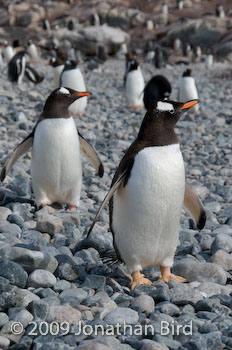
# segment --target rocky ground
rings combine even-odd
[[[181,221],[180,243],[176,252],[174,272],[187,278],[189,282],[183,285],[173,281],[165,284],[159,281],[158,268],[147,269],[144,274],[154,282],[151,286],[138,286],[130,293],[130,278],[124,266],[119,265],[112,269],[104,264],[98,256],[112,246],[112,237],[109,231],[107,208],[103,213],[88,241],[85,235],[108,189],[115,170],[125,150],[135,138],[145,111],[135,112],[127,108],[123,93],[124,60],[111,59],[95,71],[88,71],[84,64],[87,89],[92,92],[85,116],[76,120],[77,127],[98,151],[105,166],[105,174],[102,180],[95,175],[92,166],[83,157],[83,182],[80,209],[71,213],[62,208],[46,207],[36,212],[34,205],[30,174],[30,154],[19,160],[0,188],[0,301],[0,349],[67,350],[130,350],[134,349],[149,350],[182,350],[231,349],[232,345],[232,213],[232,200],[231,107],[231,68],[228,64],[216,63],[212,69],[207,71],[202,63],[192,66],[200,97],[200,113],[196,116],[185,114],[179,122],[177,128],[185,162],[187,180],[194,185],[201,196],[208,214],[206,226],[201,232],[189,228],[189,217],[184,212]],[[45,80],[37,87],[25,81],[21,87],[13,86],[7,81],[5,72],[1,73],[0,90],[9,91],[15,96],[13,100],[0,96],[0,158],[2,167],[5,158],[12,150],[31,130],[37,121],[45,100],[52,89],[52,70],[39,62],[36,68],[47,74]],[[146,82],[154,74],[163,73],[173,84],[172,98],[176,100],[178,79],[186,67],[180,65],[156,70],[150,63],[143,63],[142,68]],[[169,334],[164,336],[161,327],[162,321],[170,322]],[[178,336],[177,325],[192,325],[192,329],[181,330]],[[117,332],[117,322],[123,326],[124,322],[132,327]],[[99,332],[91,333],[96,325],[100,325]],[[20,323],[24,329],[20,333]],[[53,328],[47,326],[53,322]],[[103,329],[108,332],[103,336]]]

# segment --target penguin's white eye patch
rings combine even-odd
[[[172,104],[170,103],[159,101],[158,100],[157,106],[157,110],[160,111],[168,111],[172,113],[174,112],[174,108]]]
[[[58,93],[63,94],[70,95],[70,94],[69,90],[65,89],[67,88],[61,87],[58,91]]]

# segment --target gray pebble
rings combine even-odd
[[[139,317],[137,312],[131,309],[119,307],[107,314],[104,320],[106,323],[112,325],[121,324],[121,325],[125,323],[126,324],[136,324],[138,321]]]
[[[28,286],[31,287],[37,288],[40,287],[44,287],[48,288],[49,287],[53,287],[56,283],[56,279],[54,275],[50,272],[45,270],[40,269],[36,269],[29,275],[28,280]]]

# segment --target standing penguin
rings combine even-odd
[[[147,110],[157,103],[157,101],[162,100],[166,98],[169,98],[170,95],[172,90],[171,85],[167,78],[161,75],[157,75],[152,77],[146,85],[144,91],[143,101],[146,109]]]
[[[9,45],[8,41],[3,41],[1,44],[1,45],[3,48],[2,53],[4,58],[7,64],[10,61],[15,54],[15,52],[12,46],[10,45]]]
[[[131,289],[133,290],[135,286],[143,284],[147,285],[152,283],[141,274],[141,270],[150,266],[160,265],[161,275],[161,280],[165,282],[173,279],[182,282],[187,281],[182,277],[176,276],[170,273],[173,262],[175,251],[177,246],[180,226],[180,217],[183,204],[190,210],[199,229],[203,228],[206,220],[205,213],[201,203],[189,185],[185,185],[185,175],[184,164],[177,137],[174,128],[182,113],[187,109],[199,103],[194,100],[185,103],[169,101],[160,101],[147,112],[142,122],[137,138],[129,148],[121,161],[113,179],[110,190],[105,198],[89,231],[89,235],[107,201],[110,200],[110,225],[113,236],[114,247],[118,258],[125,263],[132,276],[133,281]]]
[[[8,77],[11,82],[16,82],[19,84],[21,84],[25,74],[26,64],[26,58],[27,52],[25,51],[20,51],[12,57],[10,61],[8,63]]]
[[[11,168],[18,158],[28,151],[32,146],[32,158],[31,169],[32,181],[36,202],[37,208],[57,202],[68,205],[70,210],[74,210],[79,205],[82,177],[82,171],[80,149],[84,152],[91,161],[95,167],[99,176],[102,177],[104,172],[103,166],[96,152],[91,146],[80,134],[77,130],[75,123],[68,110],[69,105],[76,100],[85,96],[89,96],[90,92],[78,92],[68,88],[61,87],[53,91],[45,102],[44,108],[39,120],[34,129],[15,149],[7,161],[1,173],[1,181],[3,181]]]
[[[144,80],[142,72],[139,66],[139,62],[137,60],[133,59],[128,62],[128,67],[126,75],[125,86],[125,88],[126,100],[129,107],[136,110],[141,109],[143,106],[143,92],[145,84],[144,85]]]
[[[50,59],[51,60],[47,63],[48,67],[49,65],[53,67],[53,72],[54,88],[58,88],[60,85],[60,77],[62,72],[64,68],[64,63],[65,63],[62,58],[57,57],[57,58],[54,57]]]
[[[61,74],[60,81],[60,86],[65,86],[77,91],[84,91],[86,90],[86,86],[85,84],[83,75],[78,66],[78,65],[77,61],[69,60],[67,60],[65,64],[64,68]],[[80,100],[75,101],[74,103],[70,105],[69,110],[72,116],[80,115],[83,115],[86,107],[87,105],[87,97],[85,97]]]
[[[192,77],[192,73],[191,69],[186,69],[188,70],[184,71],[183,75],[180,80],[179,83],[178,100],[182,102],[183,101],[185,101],[193,99],[198,99],[198,93],[194,77]],[[200,106],[196,105],[192,108],[192,112],[194,113],[198,113],[199,109],[199,107]]]
[[[39,57],[37,48],[35,44],[34,44],[32,40],[30,40],[28,41],[27,52],[29,53],[31,61],[36,62],[40,61],[39,60]]]

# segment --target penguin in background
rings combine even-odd
[[[155,48],[154,63],[155,67],[159,69],[165,67],[167,60],[167,54],[166,50],[164,50],[161,46],[157,44],[156,43]]]
[[[178,55],[182,56],[183,52],[183,46],[181,40],[178,38],[177,37],[174,41],[174,45],[173,47],[176,55]]]
[[[27,48],[27,52],[28,52],[30,56],[30,60],[33,62],[37,62],[39,61],[39,57],[37,48],[36,46],[31,39],[29,40],[28,41]]]
[[[187,101],[193,99],[198,99],[198,93],[194,77],[192,75],[192,70],[190,69],[186,69],[188,70],[185,70],[182,76],[179,81],[178,97],[178,101],[183,102],[183,101]],[[199,106],[195,104],[191,110],[191,112],[195,113],[195,114],[199,112]]]
[[[14,150],[6,162],[1,172],[1,181],[3,181],[16,161],[32,147],[31,174],[33,187],[37,208],[49,205],[55,202],[68,205],[69,210],[75,210],[79,204],[82,178],[82,171],[80,150],[82,150],[95,167],[99,176],[102,177],[104,173],[104,169],[100,159],[93,148],[82,136],[76,128],[75,122],[69,113],[68,108],[75,100],[91,95],[89,92],[78,92],[68,88],[61,87],[54,90],[46,100],[43,111],[36,125],[33,130]]]
[[[144,89],[144,93],[143,100],[145,109],[148,110],[155,104],[157,104],[157,101],[161,100],[168,99],[170,95],[172,90],[171,85],[167,78],[165,76],[161,75],[157,75],[152,77],[146,85]]]
[[[125,94],[127,105],[131,108],[135,110],[140,110],[143,106],[143,92],[145,85],[143,75],[138,61],[134,59],[133,59],[128,62],[128,66],[126,75],[125,84]]]
[[[54,88],[58,88],[60,85],[60,78],[62,71],[63,71],[65,62],[61,58],[57,57],[58,58],[52,57],[47,64],[53,67],[53,74]]]
[[[180,226],[180,218],[183,204],[190,212],[199,230],[205,226],[206,216],[202,203],[193,190],[185,181],[185,174],[183,158],[175,131],[175,126],[184,111],[196,105],[199,101],[177,102],[165,100],[159,101],[148,110],[142,122],[137,138],[131,145],[120,162],[112,181],[111,187],[102,204],[87,234],[89,236],[105,205],[109,201],[110,228],[113,235],[113,242],[117,259],[125,263],[132,276],[132,292],[136,285],[148,285],[153,284],[140,273],[146,267],[160,265],[161,279],[164,283],[173,280],[185,282],[185,278],[173,275],[170,270],[173,264],[174,256],[178,242]]]
[[[11,45],[9,45],[8,40],[7,42],[6,40],[2,42],[1,45],[3,47],[2,52],[2,56],[3,54],[4,59],[6,62],[7,64],[10,61],[15,54],[15,51]]]
[[[225,18],[225,14],[224,9],[222,5],[223,4],[217,4],[216,7],[216,16],[220,18]]]
[[[73,60],[67,60],[66,62],[63,70],[60,77],[60,86],[64,86],[72,89],[78,91],[85,91],[86,87],[83,75],[81,71],[78,66],[78,62]],[[83,97],[80,101],[79,99],[69,106],[69,110],[72,116],[81,115],[83,115],[85,111],[87,104],[87,97]]]
[[[25,51],[20,51],[14,55],[8,63],[8,79],[12,82],[16,82],[19,86],[22,82],[25,74],[26,64],[26,55],[28,55],[29,54]]]
[[[148,41],[146,44],[144,52],[145,60],[145,61],[150,62],[152,62],[154,60],[155,54],[154,47],[154,43],[152,41]]]
[[[205,60],[205,65],[207,69],[211,69],[213,65],[214,59],[213,54],[209,53],[210,54],[206,55]]]

